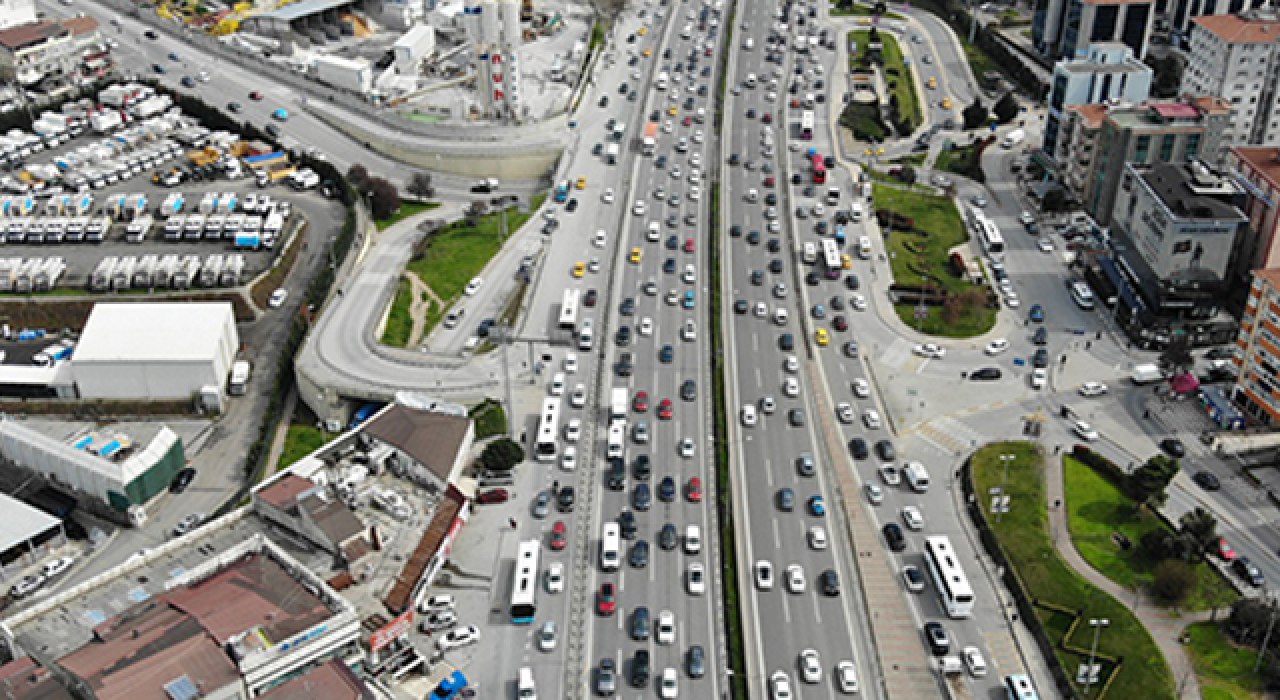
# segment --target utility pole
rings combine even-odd
[[[1109,619],[1089,619],[1089,625],[1093,628],[1094,632],[1088,664],[1085,670],[1084,689],[1084,694],[1087,698],[1093,684],[1094,677],[1093,670],[1100,633],[1101,629],[1107,627],[1110,623]]]
[[[1272,633],[1276,618],[1276,600],[1273,593],[1268,596],[1270,605],[1269,605],[1271,613],[1266,631],[1253,668],[1254,673],[1257,673],[1262,662],[1263,656],[1268,645]]]

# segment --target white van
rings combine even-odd
[[[810,241],[803,244],[803,262],[806,264],[814,264],[817,259],[817,246],[815,242]]]
[[[919,462],[908,462],[904,464],[903,471],[905,477],[908,483],[915,492],[922,493],[927,491],[929,486],[929,476],[927,471],[923,464]]]
[[[620,548],[620,529],[617,523],[610,522],[603,525],[603,529],[600,548],[600,565],[603,572],[615,571],[619,568]]]
[[[686,554],[695,555],[701,553],[701,535],[699,525],[689,524],[686,528],[684,539],[684,547]]]
[[[521,700],[536,700],[537,696],[536,691],[536,687],[532,671],[529,667],[523,667],[519,669],[517,683],[517,697]]]
[[[554,375],[549,386],[549,395],[557,397],[562,396],[565,390],[566,382],[566,376],[562,371]]]
[[[1088,310],[1094,309],[1095,305],[1094,295],[1090,287],[1084,281],[1073,281],[1070,286],[1070,293],[1072,298],[1081,309]]]
[[[625,444],[626,424],[622,421],[615,421],[609,426],[608,433],[607,457],[612,458],[616,457],[621,458],[623,455]]]
[[[745,39],[743,45],[743,49],[749,51],[754,48],[754,40],[749,37]]]
[[[854,201],[851,205],[850,210],[850,217],[853,222],[861,222],[863,215],[863,208],[862,203],[858,201]]]
[[[860,236],[858,242],[858,251],[860,258],[868,260],[872,257],[871,239],[867,236]]]

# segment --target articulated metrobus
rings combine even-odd
[[[565,289],[559,316],[559,324],[560,328],[568,330],[575,330],[577,323],[581,290],[579,289]]]
[[[971,616],[974,603],[974,593],[961,566],[959,558],[947,536],[933,536],[925,538],[925,551],[927,564],[941,603],[951,618],[966,618]]]
[[[510,610],[511,621],[517,625],[533,624],[536,614],[536,601],[539,551],[541,546],[539,540],[535,539],[519,543],[513,576]]]
[[[557,451],[557,441],[560,428],[559,421],[561,402],[560,397],[549,397],[544,400],[534,448],[536,461],[549,462],[555,460]]]

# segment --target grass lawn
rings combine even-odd
[[[1081,612],[1085,617],[1110,619],[1110,627],[1099,637],[1098,652],[1112,658],[1123,656],[1125,661],[1118,669],[1109,663],[1103,663],[1103,681],[1114,671],[1116,675],[1107,692],[1107,698],[1172,698],[1176,696],[1174,678],[1158,647],[1126,605],[1094,587],[1068,566],[1057,554],[1048,529],[1043,462],[1033,444],[1022,442],[992,444],[976,453],[971,461],[975,492],[986,495],[991,488],[1004,486],[1006,494],[1011,497],[1011,509],[998,523],[990,519],[993,530],[1031,598]],[[1037,608],[1037,615],[1043,623],[1061,663],[1073,675],[1078,665],[1087,662],[1088,650],[1092,640],[1087,624],[1078,625],[1068,644],[1084,650],[1079,653],[1063,648],[1063,636],[1071,624],[1066,615]],[[1005,454],[1015,455],[1008,469],[1007,483],[999,456]]]
[[[285,442],[277,468],[281,470],[296,462],[322,446],[326,440],[325,434],[313,425],[294,423],[289,425]]]
[[[430,237],[424,255],[410,261],[407,267],[438,295],[446,308],[461,295],[467,283],[481,272],[490,259],[500,250],[503,243],[502,212],[479,216],[474,227],[464,219],[452,223]],[[506,213],[508,232],[516,232],[545,201],[545,193],[533,198],[527,213],[512,209]],[[427,316],[423,334],[428,335],[444,314],[444,310],[433,305]]]
[[[901,232],[887,234],[886,247],[889,252],[895,281],[904,284],[920,285],[921,278],[917,270],[925,268],[931,276],[930,285],[937,284],[955,294],[975,289],[974,285],[965,279],[952,276],[948,269],[950,249],[968,240],[968,234],[958,212],[950,198],[873,183],[873,195],[877,209],[896,211],[914,220],[916,229],[929,232],[927,236]],[[994,325],[997,310],[978,303],[964,307],[954,322],[947,322],[943,308],[931,308],[928,318],[920,322],[914,318],[915,305],[901,304],[894,306],[903,322],[928,334],[957,338],[972,337],[987,332]]]
[[[923,165],[927,157],[927,153],[917,153],[904,156],[892,160],[891,162],[901,165],[910,165],[918,167]]]
[[[1143,536],[1149,532],[1164,529],[1165,525],[1158,517],[1146,512],[1135,514],[1133,501],[1091,468],[1068,455],[1064,460],[1066,501],[1069,530],[1079,552],[1090,565],[1115,582],[1132,590],[1138,585],[1150,586],[1154,568],[1159,562],[1144,554],[1138,544]],[[1198,584],[1182,607],[1190,611],[1229,606],[1238,596],[1208,564],[1200,563],[1195,567]],[[1112,535],[1117,532],[1125,534],[1135,546],[1124,552],[1113,542]]]
[[[442,205],[438,202],[416,202],[402,201],[399,210],[389,218],[376,220],[376,224],[379,232],[405,219],[423,212],[435,209]]]
[[[506,434],[507,424],[504,410],[501,404],[492,400],[487,400],[471,409],[470,414],[475,424],[475,439],[482,439],[493,436]]]
[[[1233,644],[1220,630],[1217,623],[1206,621],[1188,625],[1187,632],[1190,638],[1189,648],[1205,700],[1250,700],[1263,697],[1263,679],[1252,670],[1256,659],[1256,652]]]
[[[940,150],[934,165],[934,170],[952,172],[962,175],[968,176],[968,173],[964,170],[964,166],[973,156],[976,150],[977,144],[961,146],[957,145],[950,149],[945,148]]]
[[[410,315],[410,310],[412,302],[412,288],[409,280],[402,276],[398,282],[397,290],[388,315],[381,340],[384,345],[403,348],[408,344],[412,328],[412,319]]]
[[[910,70],[905,66],[902,52],[895,38],[887,32],[879,32],[879,38],[882,44],[883,76],[887,85],[892,85],[891,93],[897,96],[900,114],[905,121],[909,122],[913,130],[923,119],[914,84],[914,70]],[[855,30],[848,33],[847,40],[857,42],[860,57],[866,54],[870,36],[869,31]]]

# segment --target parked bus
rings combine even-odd
[[[994,259],[998,259],[1002,257],[1005,251],[1005,242],[996,224],[990,220],[986,220],[979,232],[980,239],[984,250],[988,256]]]
[[[822,239],[822,250],[823,258],[826,268],[826,277],[829,279],[838,279],[842,273],[843,266],[842,259],[838,244],[832,239]]]
[[[826,168],[824,160],[820,154],[812,153],[810,157],[812,165],[812,180],[814,184],[822,184],[826,182]]]
[[[559,316],[559,325],[562,329],[569,330],[575,330],[577,325],[581,289],[565,289]]]
[[[800,130],[800,138],[803,140],[812,140],[815,121],[814,112],[810,110],[802,111]]]
[[[510,610],[512,624],[522,625],[533,624],[536,614],[536,602],[539,552],[541,547],[539,540],[535,539],[519,543],[513,576]]]
[[[974,593],[961,566],[959,558],[955,552],[948,537],[944,536],[933,536],[925,538],[925,551],[927,564],[941,603],[951,618],[966,618],[972,615],[974,600]]]
[[[542,462],[550,462],[555,460],[557,451],[557,440],[559,432],[559,418],[561,402],[559,397],[548,397],[544,401],[534,449],[536,460]]]

